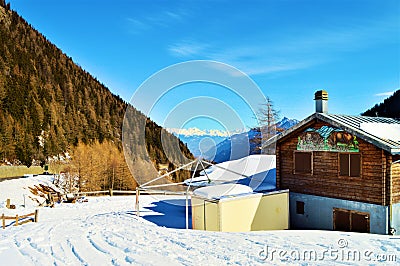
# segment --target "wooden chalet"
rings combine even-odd
[[[385,234],[400,234],[400,121],[390,118],[327,114],[327,107],[328,95],[326,91],[315,92],[316,112],[303,120],[295,126],[267,141],[266,146],[276,143],[276,184],[278,190],[290,189],[290,212],[291,228],[332,230],[366,232]]]

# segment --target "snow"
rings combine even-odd
[[[400,124],[375,123],[361,123],[360,125],[360,129],[382,139],[386,139],[394,141],[400,142]]]
[[[201,176],[193,178],[191,186],[206,186],[224,183],[237,183],[249,186],[255,191],[265,191],[274,190],[276,186],[275,184],[276,176],[276,157],[273,155],[261,155],[251,155],[244,158],[225,162],[212,166],[204,171],[208,174],[206,175],[203,171]],[[190,179],[184,181],[187,185],[190,183]],[[208,182],[208,177],[212,181]]]
[[[239,184],[223,184],[219,185],[204,187],[194,190],[193,194],[207,199],[220,199],[221,197],[238,195],[251,193],[254,191],[248,186],[247,186]]]
[[[134,203],[136,196],[118,196],[88,197],[88,202],[56,204],[54,208],[43,207],[39,208],[39,222],[29,223],[17,227],[7,225],[5,229],[0,229],[0,265],[233,265],[304,265],[309,263],[316,265],[337,263],[343,265],[376,264],[381,260],[381,265],[395,265],[400,259],[400,237],[367,234],[325,231],[297,231],[293,230],[237,233],[215,232],[179,229],[185,227],[185,198],[181,196],[158,196],[140,195],[140,217],[136,216]],[[12,203],[16,203],[16,213],[21,214],[28,212],[32,206],[22,207],[23,197],[21,193],[30,193],[24,188],[40,183],[51,185],[52,176],[39,176],[31,178],[23,178],[0,182],[0,192],[1,200],[10,197]],[[350,259],[342,255],[357,251],[361,258]],[[307,256],[310,252],[318,256],[314,259]],[[0,211],[5,214],[8,210],[2,206]]]
[[[31,193],[28,187],[34,187],[34,185],[42,184],[50,187],[59,192],[58,188],[53,185],[53,176],[47,175],[32,175],[32,176],[16,179],[9,180],[0,182],[0,204],[3,204],[7,199],[11,199],[11,203],[17,206],[23,206],[25,202],[26,207],[32,207],[37,206],[37,202],[33,199],[36,199],[43,203],[44,199],[35,195]]]

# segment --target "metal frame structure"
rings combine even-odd
[[[205,170],[205,165],[213,166],[247,178],[250,176],[245,175],[223,167],[210,163],[206,161],[201,158],[198,158],[193,161],[177,168],[172,171],[157,177],[141,185],[136,188],[136,201],[135,205],[136,215],[140,217],[140,199],[139,201],[141,191],[145,191],[148,193],[159,193],[179,195],[186,195],[186,229],[189,229],[189,195],[193,195],[190,191],[191,185],[192,185],[192,181],[200,164],[203,170]],[[188,186],[185,192],[175,192],[167,190],[157,190],[153,189],[163,187],[181,185],[186,183],[184,182],[155,185],[149,185],[152,183],[166,177],[175,172],[191,166],[194,164],[196,164]],[[211,181],[206,171],[204,171],[209,183]]]

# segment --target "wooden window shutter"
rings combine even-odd
[[[340,176],[349,176],[349,154],[341,154],[339,155],[340,157]]]
[[[360,177],[361,171],[361,155],[359,154],[351,154],[350,157],[350,176],[353,177]]]
[[[295,152],[295,159],[294,157],[295,167],[294,172],[297,173],[312,173],[312,153],[310,152]]]

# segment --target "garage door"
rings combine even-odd
[[[333,220],[334,230],[341,231],[363,232],[368,233],[370,232],[370,228],[369,213],[366,213],[349,210],[337,208],[334,208],[333,213]]]

